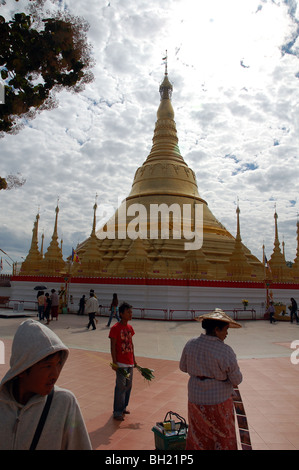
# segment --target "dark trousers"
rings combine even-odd
[[[294,316],[296,321],[298,324],[298,318],[297,311],[291,311],[291,316],[290,314],[291,318],[291,322],[293,322],[293,318]]]
[[[123,412],[125,412],[127,406],[129,402],[132,386],[133,376],[133,367],[129,367],[125,369],[130,374],[129,378],[124,377],[119,368],[116,372],[116,381],[114,394],[114,398],[113,413],[114,417],[118,416],[122,416]]]
[[[88,330],[91,325],[93,329],[96,329],[95,323],[94,319],[95,321],[95,312],[90,313],[88,314],[89,316],[89,322],[87,326]]]
[[[276,312],[271,312],[270,315],[270,323],[274,322],[275,324],[276,321],[274,317],[275,313]]]

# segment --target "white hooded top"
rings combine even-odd
[[[68,349],[54,332],[39,322],[30,319],[24,321],[18,328],[14,337],[10,362],[10,368],[3,378],[0,385],[0,450],[28,450],[30,446],[38,423],[46,401],[46,397],[36,394],[24,405],[17,402],[12,392],[13,386],[13,381],[19,374],[46,357],[59,351],[63,351],[63,363],[65,363],[69,353]],[[41,450],[90,450],[91,446],[89,438],[77,400],[71,392],[55,385],[52,403],[45,425],[36,449]]]

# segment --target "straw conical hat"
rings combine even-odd
[[[228,323],[230,328],[240,328],[243,326],[242,325],[238,323],[230,317],[222,310],[220,308],[216,308],[213,312],[208,313],[195,318],[196,321],[202,321],[205,319],[222,321]]]

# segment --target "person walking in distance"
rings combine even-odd
[[[79,302],[79,306],[78,315],[84,315],[85,305],[85,295],[84,295],[80,298]]]
[[[299,323],[297,309],[298,311],[298,308],[296,300],[293,298],[291,298],[291,307],[290,311],[291,323],[293,323],[293,318],[295,317],[297,325]]]
[[[118,298],[116,293],[114,293],[113,296],[112,302],[110,308],[110,315],[109,320],[107,324],[107,327],[109,327],[111,323],[113,316],[115,316],[118,322],[120,320],[118,312],[119,311],[118,304]]]
[[[88,313],[89,317],[89,322],[87,326],[87,330],[88,329],[92,326],[92,330],[96,330],[95,319],[96,313],[98,313],[99,306],[94,294],[94,290],[90,290],[90,296],[86,303],[85,308],[85,312]]]
[[[55,317],[57,321],[58,319],[58,315],[59,299],[58,295],[55,289],[52,289],[50,298],[51,300],[51,313],[52,321]]]

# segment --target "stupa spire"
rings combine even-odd
[[[244,247],[241,240],[240,225],[240,214],[239,199],[237,202],[236,215],[237,213],[237,228],[233,251],[230,257],[229,263],[228,263],[226,268],[227,270],[228,276],[230,276],[232,280],[243,279],[248,279],[252,271],[252,268],[249,263],[244,250]]]
[[[296,254],[295,263],[297,262],[299,268],[299,220],[297,220],[297,250]],[[299,217],[299,213],[298,216],[296,217]]]
[[[40,253],[41,251],[41,255],[43,258],[43,254],[44,240],[44,233],[43,231],[41,238],[41,248]]]
[[[91,234],[84,244],[84,248],[80,254],[80,263],[75,263],[72,267],[72,273],[81,276],[81,275],[100,274],[101,264],[101,253],[99,249],[99,241],[96,235],[96,222],[97,200],[97,194],[93,208],[93,221]]]
[[[97,199],[98,195],[96,193],[95,203],[93,209],[94,210],[93,225],[91,235],[94,236],[96,235],[96,219],[97,203]]]
[[[159,88],[160,98],[160,103],[157,112],[157,119],[153,139],[153,145],[150,154],[149,154],[145,163],[150,163],[158,160],[166,162],[179,163],[183,164],[187,166],[182,157],[178,145],[178,140],[176,126],[174,119],[174,112],[171,101],[173,89],[173,86],[168,77],[167,64],[167,54],[165,58],[165,71],[164,78]]]
[[[33,230],[32,241],[31,245],[34,250],[37,251],[38,251],[38,225],[40,217],[38,212],[38,214],[36,216],[36,220],[34,224]]]
[[[164,52],[166,52],[165,57],[163,59],[165,66],[165,75],[169,74],[168,73],[168,57],[167,50]]]
[[[285,259],[284,255],[281,251],[278,233],[278,215],[276,209],[276,204],[275,207],[274,217],[275,223],[275,231],[274,248],[273,252],[269,261],[269,266],[270,264],[273,280],[281,281],[282,279],[288,280],[288,273]]]
[[[278,234],[278,216],[276,210],[276,206],[275,209],[274,217],[275,221],[275,239],[274,244],[275,248],[279,248],[280,250],[280,244]]]
[[[166,55],[163,59],[165,63],[165,66],[164,79],[161,84],[159,89],[161,100],[166,99],[172,100],[171,99],[172,95],[173,87],[168,78],[168,62],[167,49],[166,51]]]
[[[236,240],[241,241],[240,228],[240,216],[239,199],[237,202],[237,207],[236,211],[237,217],[237,227]]]
[[[297,214],[297,246],[296,257],[294,260],[294,262],[292,268],[292,273],[293,277],[296,281],[297,283],[299,280],[299,214]]]
[[[191,197],[198,201],[205,202],[199,197],[195,174],[188,166],[181,155],[178,143],[176,124],[174,120],[174,112],[171,101],[173,86],[168,78],[167,59],[167,55],[165,58],[165,71],[164,78],[159,88],[160,98],[160,103],[157,112],[157,118],[153,138],[153,144],[150,153],[141,167],[136,171],[132,189],[127,199],[127,201],[133,198],[152,195],[171,195]]]
[[[64,269],[65,265],[63,258],[61,247],[59,246],[58,239],[58,220],[59,208],[58,204],[60,199],[58,197],[57,204],[55,211],[55,217],[54,228],[52,238],[50,244],[46,253],[45,254],[43,262],[44,268],[49,274],[57,274]]]
[[[56,214],[55,219],[54,229],[52,238],[58,239],[58,217],[59,209],[58,205],[59,201],[59,197],[57,203],[57,205],[55,211]]]
[[[25,260],[22,264],[21,271],[22,274],[31,274],[39,272],[40,268],[40,264],[42,260],[42,256],[38,248],[38,225],[40,217],[39,213],[37,213],[32,232],[32,237],[31,246],[28,254]]]

